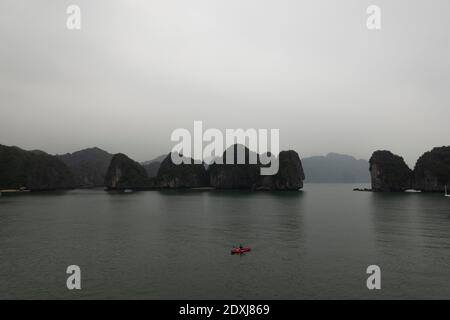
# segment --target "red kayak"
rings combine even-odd
[[[231,253],[234,254],[239,254],[251,251],[251,248],[247,247],[248,248],[235,248],[231,249]]]

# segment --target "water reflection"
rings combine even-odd
[[[383,266],[387,287],[396,297],[411,298],[416,298],[425,294],[429,298],[446,296],[450,295],[450,287],[447,283],[450,276],[449,262],[447,258],[450,245],[450,203],[437,194],[379,193],[372,193],[370,199],[370,209],[376,241],[376,258],[379,264]],[[419,293],[409,288],[425,288]]]
[[[124,194],[106,193],[102,191],[72,191],[63,196],[34,195],[19,197],[6,197],[0,201],[0,298],[70,298],[71,294],[64,286],[65,266],[78,263],[84,271],[84,287],[79,296],[85,298],[219,299],[384,298],[450,298],[450,255],[450,200],[439,195],[417,194],[382,194],[352,191],[353,185],[319,185],[307,184],[302,192],[264,192],[179,190],[175,191],[153,191]],[[382,291],[376,294],[365,289],[366,269],[369,264],[378,264],[382,269]],[[250,253],[242,256],[230,256],[230,246],[240,242],[255,249]]]

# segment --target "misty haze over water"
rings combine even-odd
[[[435,146],[447,145],[450,128],[445,120],[449,119],[450,49],[448,39],[450,3],[446,0],[426,1],[381,1],[383,28],[375,32],[366,29],[367,3],[355,0],[342,2],[330,1],[220,1],[196,0],[114,2],[103,0],[78,2],[82,15],[82,29],[77,31],[66,30],[66,2],[6,0],[0,3],[0,37],[4,50],[0,50],[0,143],[30,150],[40,149],[55,155],[96,146],[114,153],[122,152],[139,161],[145,161],[167,152],[171,145],[170,134],[176,128],[191,128],[194,120],[202,120],[209,128],[279,128],[281,137],[280,150],[295,149],[302,158],[334,151],[367,160],[376,149],[387,149],[404,156],[411,167],[421,154]]]

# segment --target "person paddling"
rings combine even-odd
[[[239,246],[234,246],[232,250],[231,251],[232,254],[242,254],[252,250],[248,247],[244,248],[242,244],[239,244]]]

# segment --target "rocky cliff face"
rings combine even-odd
[[[249,164],[250,151],[248,148],[241,146],[245,153],[245,164],[237,164],[237,159],[238,145],[233,145],[224,152],[222,158],[223,164],[218,164],[214,163],[209,166],[208,171],[210,179],[210,185],[215,188],[220,189],[254,189],[257,181],[260,175],[260,164]],[[226,161],[227,153],[232,152],[231,148],[234,148],[234,164],[227,164]]]
[[[17,189],[24,188],[35,191],[67,189],[74,188],[75,184],[72,174],[68,167],[56,157],[41,151],[26,151],[16,147],[11,147],[0,145],[0,189]]]
[[[303,188],[303,183],[305,176],[300,158],[298,154],[292,150],[287,151],[281,151],[278,157],[279,165],[279,169],[277,175],[267,176],[259,176],[258,180],[255,186],[255,190],[298,190]]]
[[[436,148],[422,155],[418,160],[415,166],[414,172],[415,182],[415,188],[427,192],[444,192],[445,186],[446,184],[450,189],[450,146],[442,147]]]
[[[203,164],[194,164],[192,158],[185,158],[187,163],[176,165],[171,161],[171,154],[168,154],[159,167],[159,169],[155,180],[158,187],[163,188],[193,188],[210,186],[207,172]]]
[[[95,147],[82,150],[72,153],[68,153],[63,155],[59,155],[58,158],[62,160],[69,168],[72,172],[75,179],[75,183],[77,187],[86,188],[104,186],[105,176],[112,158],[112,154]]]
[[[413,171],[407,166],[402,157],[393,154],[389,151],[375,151],[370,160],[370,171],[373,191],[381,191],[386,192],[395,191],[404,191],[413,188]]]
[[[105,177],[105,186],[109,189],[115,190],[132,189],[145,189],[153,186],[144,168],[137,162],[131,159],[123,154],[120,153],[113,156]]]
[[[259,162],[259,158],[256,154],[257,164],[249,164],[249,159],[251,152],[249,149],[244,147],[246,164],[237,164],[237,145],[230,147],[234,148],[235,164],[215,164],[211,164],[208,171],[210,176],[210,182],[211,186],[220,189],[241,189],[264,190],[297,190],[302,188],[305,177],[303,170],[301,161],[298,155],[295,151],[281,151],[278,157],[279,167],[278,173],[274,175],[264,176],[260,174],[261,165]],[[224,153],[222,158],[225,163],[227,152],[231,152],[229,147]]]

